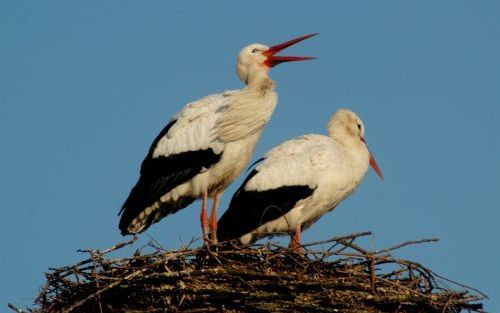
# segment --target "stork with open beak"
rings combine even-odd
[[[305,135],[285,142],[270,150],[244,181],[233,197],[228,208],[219,221],[218,236],[219,241],[237,239],[244,244],[252,243],[263,237],[289,233],[291,237],[290,245],[300,251],[301,232],[309,227],[326,213],[332,210],[353,192],[361,183],[370,164],[378,175],[383,179],[383,174],[369,149],[365,139],[365,127],[360,118],[352,111],[340,108],[331,119],[328,125],[329,136],[314,134]]]
[[[275,108],[278,99],[275,89],[275,83],[269,76],[269,69],[284,62],[300,61],[313,59],[312,57],[280,56],[276,53],[317,34],[310,34],[270,47],[260,44],[252,44],[242,49],[237,60],[237,75],[247,85],[242,89],[209,95],[197,101],[190,103],[174,116],[153,142],[146,157],[142,163],[139,178],[122,207],[119,227],[123,235],[140,233],[166,216],[186,207],[197,199],[201,198],[202,206],[200,218],[205,241],[216,242],[217,220],[217,213],[221,196],[225,189],[243,170],[253,155],[257,143]],[[208,197],[213,199],[213,207],[210,217],[206,214]]]

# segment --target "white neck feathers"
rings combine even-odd
[[[239,140],[256,134],[260,134],[269,121],[277,103],[277,95],[274,91],[275,83],[268,77],[257,82],[251,83],[243,89],[230,95],[228,100],[228,104],[218,121],[217,134],[219,139],[224,142],[229,142]]]

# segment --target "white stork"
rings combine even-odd
[[[278,97],[275,91],[275,83],[269,76],[269,69],[283,62],[309,60],[313,57],[276,56],[279,51],[315,35],[310,34],[270,47],[260,44],[252,44],[242,49],[237,60],[237,75],[246,84],[245,88],[207,96],[189,104],[173,118],[154,140],[148,154],[142,163],[139,180],[131,191],[120,212],[121,216],[119,227],[123,235],[139,233],[166,216],[186,207],[198,198],[202,199],[201,221],[205,242],[210,239],[216,243],[217,213],[220,199],[223,192],[232,181],[240,174],[251,158],[257,143],[276,106]],[[213,198],[213,209],[209,220],[206,210],[208,197]]]
[[[286,233],[291,235],[290,246],[300,251],[301,231],[307,229],[324,214],[332,210],[358,187],[366,173],[369,163],[383,180],[383,174],[369,150],[365,140],[365,128],[359,117],[352,111],[340,108],[328,123],[328,136],[313,134],[304,135],[285,142],[270,150],[250,174],[246,178],[231,200],[229,207],[219,221],[217,234],[219,241],[237,239],[244,244],[252,243],[263,237]]]

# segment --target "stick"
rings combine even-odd
[[[340,236],[336,236],[326,240],[318,241],[302,245],[302,247],[306,247],[318,245],[335,241],[339,241],[345,239],[357,238],[360,237],[365,236],[372,235],[372,232],[370,231],[364,231],[366,232],[361,232],[353,233],[349,235]]]
[[[10,303],[8,303],[8,307],[14,311],[18,313],[25,313],[27,312],[16,307]]]
[[[424,243],[431,242],[435,242],[439,241],[439,238],[427,238],[429,239],[414,240],[408,241],[395,245],[391,247],[380,250],[374,251],[373,254],[380,254],[387,253],[394,250],[410,245]]]

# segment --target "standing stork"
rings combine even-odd
[[[315,35],[311,33],[271,47],[260,44],[252,44],[242,49],[237,60],[237,75],[247,85],[242,89],[209,95],[197,101],[190,103],[172,119],[156,138],[141,166],[140,176],[121,209],[119,227],[123,235],[143,232],[152,224],[173,213],[187,206],[198,198],[202,199],[201,221],[205,242],[211,241],[216,242],[217,214],[220,199],[223,192],[232,181],[240,174],[251,158],[257,143],[275,108],[278,99],[274,82],[269,76],[269,69],[281,63],[314,59],[310,57],[282,56],[276,55],[279,51]],[[207,214],[207,200],[210,196],[213,200],[213,207],[210,219]]]
[[[307,229],[323,215],[332,210],[358,187],[366,174],[369,163],[383,180],[383,174],[369,150],[365,138],[365,128],[360,118],[352,111],[340,108],[331,119],[328,125],[329,136],[314,134],[304,135],[285,142],[270,150],[256,167],[246,178],[231,200],[229,208],[220,219],[217,235],[220,241],[237,239],[244,244],[252,243],[263,237],[284,233],[291,234],[290,246],[300,251],[301,231]]]

